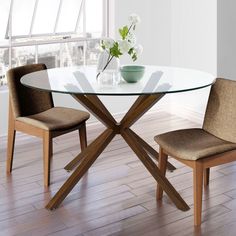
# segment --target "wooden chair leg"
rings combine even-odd
[[[50,132],[45,132],[43,138],[43,157],[44,175],[44,183],[45,187],[48,187],[50,184],[50,161],[52,154],[52,138]]]
[[[205,170],[204,168],[204,185],[205,187],[209,185],[210,173],[210,168],[206,168]]]
[[[11,102],[11,98],[9,96],[9,105],[8,122],[8,136],[7,153],[7,173],[11,173],[12,169],[13,159],[14,152],[15,136],[16,133],[14,125],[14,120],[12,108]]]
[[[87,137],[86,128],[86,124],[85,122],[80,126],[79,130],[80,142],[81,150],[84,150],[87,146]]]
[[[9,127],[8,132],[8,137],[7,154],[7,173],[11,173],[12,169],[13,161],[14,150],[15,138],[16,131],[12,128]]]
[[[194,162],[193,173],[193,185],[194,203],[194,225],[197,226],[201,225],[201,221],[202,205],[202,198],[203,180],[203,166],[200,161],[196,161]]]
[[[166,170],[167,166],[168,155],[164,153],[164,150],[160,147],[159,151],[159,155],[158,166],[160,170],[160,172],[164,175],[166,174]],[[163,199],[162,198],[163,194],[163,190],[159,184],[157,184],[157,189],[156,196],[157,200]]]

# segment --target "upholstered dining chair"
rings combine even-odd
[[[22,85],[20,81],[21,77],[29,73],[47,69],[44,64],[32,64],[10,69],[7,73],[7,77],[9,89],[9,114],[8,137],[7,162],[7,171],[9,174],[12,170],[15,136],[16,131],[23,132],[43,139],[43,155],[44,177],[44,185],[49,187],[50,181],[50,159],[53,153],[53,146],[52,139],[56,137],[75,130],[79,130],[81,150],[82,150],[87,146],[86,127],[86,122],[90,116],[89,113],[71,108],[55,107],[53,101],[52,94],[49,92],[28,88]]]
[[[204,186],[209,185],[210,168],[215,166],[234,161],[236,160],[236,81],[221,79],[216,79],[216,83],[212,86],[208,102],[204,120],[202,128],[185,129],[170,132],[158,135],[153,139],[160,145],[159,160],[159,167],[162,173],[165,175],[168,155],[173,157],[179,161],[194,169],[193,170],[194,216],[194,225],[201,225],[202,198],[203,180],[204,178]],[[157,186],[157,199],[161,199],[163,195],[163,191],[160,186]]]

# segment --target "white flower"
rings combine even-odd
[[[133,47],[136,45],[137,40],[135,35],[131,33],[129,33],[127,37],[127,39],[129,42],[132,48]]]
[[[134,25],[135,25],[141,22],[141,21],[140,17],[136,14],[131,14],[128,19],[129,19],[130,23]]]
[[[137,55],[138,55],[142,54],[143,50],[143,46],[139,44],[140,45],[135,46],[134,49],[135,50]]]
[[[104,39],[103,42],[103,46],[104,44],[105,48],[109,49],[113,47],[114,43],[114,40],[110,39]]]
[[[132,46],[128,40],[123,40],[119,41],[119,48],[122,54],[127,53],[132,47]]]
[[[112,59],[115,58],[113,57],[118,58],[124,54],[129,54],[129,55],[133,61],[137,60],[139,54],[141,54],[143,50],[142,46],[137,44],[137,40],[135,35],[134,33],[136,29],[136,25],[141,21],[140,17],[136,14],[131,14],[129,17],[129,24],[128,24],[124,26],[119,29],[119,33],[121,37],[121,39],[116,41],[110,38],[105,38],[101,41],[100,45],[102,50],[107,53],[107,59],[103,59],[105,60],[105,64],[103,63],[105,65],[100,66],[100,59],[98,69],[102,71],[104,71],[107,67],[108,69],[111,62],[112,64]],[[99,76],[100,72],[99,74],[96,76]]]

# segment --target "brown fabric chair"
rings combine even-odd
[[[9,174],[12,170],[15,136],[15,131],[20,131],[43,139],[44,181],[44,185],[47,186],[50,184],[50,159],[53,153],[52,140],[53,138],[75,130],[79,130],[81,149],[83,149],[87,146],[86,127],[86,120],[90,117],[89,113],[69,108],[58,107],[54,107],[52,96],[50,92],[41,91],[23,86],[20,81],[22,76],[29,73],[46,69],[45,64],[33,64],[11,69],[7,72],[7,76],[9,89],[9,114],[8,137],[7,168]]]
[[[159,167],[162,173],[165,174],[168,154],[193,169],[194,207],[194,225],[201,225],[202,198],[203,178],[205,187],[209,184],[210,168],[215,166],[234,161],[236,160],[236,81],[234,81],[223,79],[217,79],[214,85],[212,86],[208,103],[202,129],[192,129],[178,130],[158,135],[153,139],[160,145],[159,162]],[[163,191],[158,185],[157,190],[157,199],[162,199]]]

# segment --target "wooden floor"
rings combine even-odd
[[[45,205],[69,175],[63,168],[65,164],[75,156],[79,150],[79,136],[74,132],[54,140],[54,156],[52,166],[52,184],[49,190],[43,187],[42,158],[42,145],[40,140],[21,134],[17,135],[14,166],[12,176],[5,176],[6,140],[1,137],[0,158],[0,235],[20,235],[24,236],[33,235],[50,235],[63,236],[82,235],[87,236],[100,235],[163,235],[218,235],[236,235],[236,164],[229,164],[213,169],[209,189],[205,190],[203,198],[203,221],[201,229],[193,228],[193,213],[192,174],[190,169],[172,160],[171,161],[178,169],[172,173],[167,173],[170,180],[191,207],[191,211],[183,212],[177,209],[165,195],[163,203],[155,201],[155,193],[156,185],[154,180],[119,136],[115,138],[88,173],[65,200],[60,208],[53,212],[43,209]],[[158,150],[158,147],[153,140],[153,135],[175,129],[193,127],[199,127],[199,124],[162,112],[156,113],[149,113],[136,124],[134,129]],[[88,127],[88,138],[90,143],[103,129],[101,124]]]

